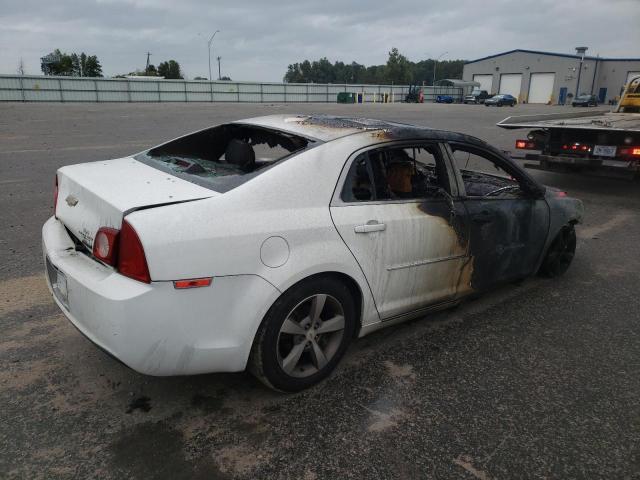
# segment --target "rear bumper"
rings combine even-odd
[[[575,157],[568,157],[528,153],[522,156],[512,155],[513,159],[525,161],[524,166],[529,169],[561,172],[565,172],[578,169],[582,171],[595,173],[610,174],[627,177],[632,177],[640,172],[640,162],[624,160]]]
[[[42,228],[43,252],[53,268],[63,273],[66,278],[68,297],[67,307],[54,293],[55,301],[72,324],[91,341],[136,371],[145,374],[162,376],[241,371],[245,369],[255,333],[264,314],[279,295],[277,289],[257,275],[246,275],[215,277],[210,287],[181,290],[174,289],[172,282],[141,283],[123,276],[83,254],[75,251],[73,243],[61,222],[51,217]],[[53,293],[51,281],[47,274],[48,289]]]

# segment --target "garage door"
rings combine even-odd
[[[640,71],[636,72],[628,72],[627,79],[625,85],[629,83],[630,79],[635,76],[640,76]]]
[[[530,82],[528,98],[528,103],[538,103],[545,104],[549,102],[553,93],[555,77],[555,73],[532,73],[530,77]]]
[[[502,74],[500,78],[500,83],[499,94],[509,94],[519,99],[521,88],[522,74]]]
[[[487,91],[489,93],[493,92],[492,86],[493,80],[493,74],[477,74],[473,76],[473,81],[481,83],[479,89]]]

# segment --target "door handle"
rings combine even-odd
[[[474,222],[480,224],[489,223],[493,221],[493,216],[487,211],[483,211],[477,214],[476,214],[471,217]]]
[[[354,229],[355,233],[369,233],[378,231],[382,231],[386,230],[386,225],[375,220],[370,220],[367,224],[355,226]]]

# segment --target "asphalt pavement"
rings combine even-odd
[[[522,133],[501,130],[494,125],[505,116],[566,111],[563,107],[523,105],[512,108],[491,108],[469,105],[149,104],[0,104],[0,478],[50,478],[367,479],[457,478],[461,479],[640,478],[640,182],[534,172],[534,176],[583,200],[586,212],[584,224],[578,227],[578,248],[573,265],[564,277],[553,279],[534,278],[506,286],[451,310],[390,328],[356,341],[335,373],[318,387],[290,396],[269,391],[246,373],[170,378],[140,376],[102,352],[75,330],[54,305],[44,282],[40,234],[41,225],[51,215],[54,173],[60,166],[127,155],[182,134],[220,122],[273,113],[333,113],[380,118],[454,130],[477,136],[507,150]]]

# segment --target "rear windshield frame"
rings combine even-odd
[[[146,165],[218,193],[225,193],[247,182],[296,155],[325,143],[316,138],[278,128],[260,126],[248,123],[233,122],[210,127],[187,134],[134,155],[134,159]],[[298,138],[307,142],[304,147],[290,152],[267,165],[257,170],[239,175],[228,175],[216,177],[202,177],[195,174],[177,171],[152,153],[155,151],[159,151],[174,144],[194,136],[201,135],[206,132],[225,127],[239,127],[283,137]]]

